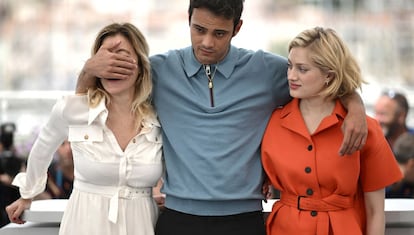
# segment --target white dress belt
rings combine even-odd
[[[91,193],[98,194],[105,196],[111,197],[110,202],[108,215],[108,219],[113,223],[117,223],[119,198],[130,200],[131,199],[143,197],[152,197],[152,187],[144,188],[136,188],[125,185],[119,186],[105,186],[87,183],[75,179],[73,187],[79,190],[79,191]]]

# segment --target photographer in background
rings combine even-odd
[[[11,185],[11,183],[15,175],[21,171],[24,164],[23,160],[17,156],[14,145],[14,134],[16,130],[16,127],[14,123],[5,123],[0,126],[0,227],[1,227],[9,223],[9,220],[5,211],[5,207],[12,202],[20,197],[19,192],[17,188]]]
[[[393,151],[396,159],[404,176],[402,180],[386,188],[386,198],[414,198],[414,133],[407,132],[400,135],[393,146]]]

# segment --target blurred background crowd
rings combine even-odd
[[[0,191],[0,210],[18,196],[18,190],[9,184],[16,173],[24,170],[28,153],[40,128],[48,116],[57,97],[73,92],[78,74],[90,54],[90,46],[100,28],[111,22],[131,22],[140,28],[147,38],[152,54],[190,45],[187,11],[188,0],[121,0],[117,1],[103,0],[0,0],[0,7]],[[330,27],[336,30],[347,43],[360,64],[364,77],[368,82],[361,92],[368,113],[379,120],[401,167],[407,176],[405,181],[388,189],[389,197],[413,197],[414,180],[411,172],[414,167],[414,139],[411,134],[414,126],[414,112],[409,112],[414,102],[414,0],[245,0],[244,23],[240,33],[232,40],[235,45],[255,50],[261,49],[287,56],[287,43],[303,29],[316,26]],[[70,194],[73,177],[73,165],[71,161],[71,151],[68,143],[64,142],[57,152],[49,172],[49,181],[45,194],[39,198],[65,198]],[[8,223],[7,219],[2,219],[0,226]]]

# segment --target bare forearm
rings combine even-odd
[[[383,235],[385,232],[385,224],[384,201],[384,195],[385,193],[384,189],[364,193],[366,212],[366,235]]]
[[[365,116],[365,109],[364,104],[360,95],[356,92],[346,96],[341,97],[341,102],[348,112],[364,114]]]
[[[383,235],[385,232],[385,216],[382,216],[378,214],[376,215],[372,215],[368,218],[367,219],[366,234],[369,235]]]
[[[95,80],[94,76],[89,74],[84,70],[83,69],[79,75],[76,86],[76,94],[83,94],[87,93],[88,89],[89,88],[93,86],[95,82]]]

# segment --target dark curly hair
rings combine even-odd
[[[204,8],[210,11],[217,16],[221,16],[227,19],[233,19],[234,27],[235,28],[239,22],[241,18],[243,7],[244,0],[190,0],[190,3],[188,11],[189,17],[189,22],[191,22],[192,13],[195,8]]]

